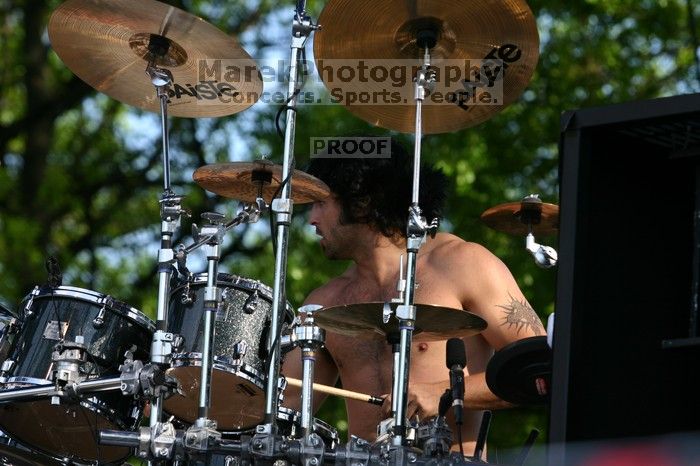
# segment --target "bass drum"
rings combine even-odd
[[[268,358],[267,337],[271,318],[273,294],[271,289],[260,282],[238,276],[220,273],[216,284],[222,291],[222,301],[216,316],[213,352],[214,358],[211,388],[210,418],[216,420],[219,430],[240,430],[258,425],[264,418],[266,366]],[[207,273],[195,275],[186,283],[174,289],[170,297],[168,331],[183,336],[183,342],[178,352],[173,355],[169,373],[177,378],[181,384],[183,395],[174,395],[164,401],[164,410],[191,424],[198,418],[198,413],[204,327],[204,295],[207,279]],[[289,303],[284,314],[284,323],[289,326],[293,319],[293,312]]]
[[[17,335],[5,365],[11,367],[1,385],[2,389],[12,389],[52,384],[54,368],[52,353],[56,344],[73,341],[82,336],[87,352],[87,361],[80,366],[81,381],[120,375],[118,368],[123,362],[125,352],[132,349],[136,359],[148,360],[152,337],[155,327],[152,321],[137,310],[104,294],[75,287],[62,286],[57,288],[37,287],[23,300],[21,307],[21,330]],[[77,399],[60,398],[60,404],[53,404],[49,399],[0,405],[0,428],[15,439],[53,457],[72,462],[108,464],[119,462],[129,456],[130,448],[98,445],[98,433],[100,429],[132,430],[139,425],[143,404],[116,391],[110,391]]]

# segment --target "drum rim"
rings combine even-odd
[[[214,356],[213,369],[222,371],[231,374],[239,376],[243,375],[245,379],[263,388],[266,377],[253,367],[246,363],[238,364],[231,364],[220,358],[220,356]],[[171,358],[171,363],[168,372],[174,369],[188,367],[202,367],[202,353],[196,352],[190,352],[188,353],[174,353]]]
[[[9,306],[4,300],[0,299],[0,318],[4,316],[4,315],[8,315],[12,317],[13,318],[18,318],[17,311]]]
[[[6,446],[11,448],[18,452],[27,453],[36,457],[30,459],[38,464],[46,465],[45,460],[51,460],[53,466],[54,462],[56,466],[65,464],[68,458],[59,458],[54,455],[45,453],[18,440],[0,430],[0,457],[4,456],[1,446]],[[81,466],[85,463],[76,463],[76,464]],[[38,462],[42,460],[42,464]]]
[[[261,281],[233,274],[219,272],[217,278],[217,287],[221,284],[234,287],[238,286],[246,290],[253,291],[258,291],[272,303],[273,297],[273,289]],[[208,272],[193,273],[188,281],[184,281],[172,289],[171,296],[178,292],[181,289],[187,286],[187,282],[191,285],[196,284],[206,284],[208,277]],[[287,311],[293,318],[294,310],[289,301],[287,301]]]
[[[338,439],[338,433],[336,428],[319,418],[312,417],[313,431],[316,432],[318,427],[327,432],[333,441]],[[283,406],[278,406],[278,419],[282,418],[284,421],[295,422],[301,419],[301,412],[291,408]],[[280,417],[283,411],[285,417]]]
[[[38,291],[32,291],[22,301],[21,309],[24,309],[30,300],[43,299],[54,296],[66,297],[73,298],[97,305],[107,305],[106,308],[126,318],[147,329],[152,333],[155,332],[155,323],[143,313],[139,310],[116,298],[111,295],[84,288],[72,286],[63,285],[55,288],[39,287]],[[112,302],[109,306],[107,298],[111,298]]]

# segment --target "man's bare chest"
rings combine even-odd
[[[356,281],[350,282],[340,290],[335,297],[335,304],[351,304],[373,302],[389,302],[403,297],[398,288],[398,277],[382,286],[376,283],[365,281]],[[414,303],[430,304],[462,309],[461,301],[455,289],[437,273],[419,273],[416,278],[414,294]]]

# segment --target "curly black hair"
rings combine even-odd
[[[325,182],[339,201],[341,208],[340,224],[360,223],[368,224],[387,237],[398,235],[406,237],[406,231],[408,212],[412,197],[413,169],[413,160],[401,144],[392,139],[391,144],[391,158],[369,158],[361,156],[356,158],[341,158],[329,156],[313,158],[307,168],[307,172]],[[443,208],[447,195],[447,178],[441,171],[430,166],[421,164],[419,203],[423,215],[429,221],[435,218],[442,218]]]

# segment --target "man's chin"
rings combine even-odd
[[[327,248],[329,247],[325,244],[321,243],[321,248],[323,253],[326,258],[330,260],[334,260],[338,259],[337,254],[332,248]]]

